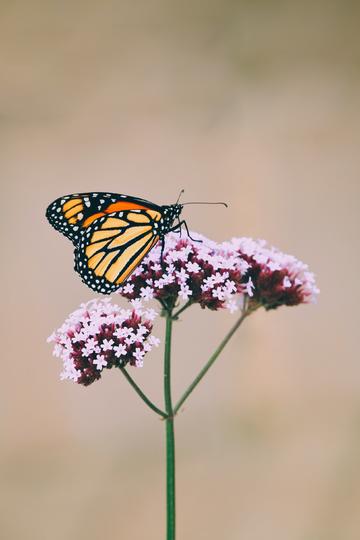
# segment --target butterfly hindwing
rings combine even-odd
[[[67,195],[57,199],[47,208],[46,215],[51,225],[67,237],[77,246],[82,234],[83,230],[96,220],[113,212],[134,209],[148,209],[161,214],[161,208],[145,200],[139,198],[107,192],[98,192],[96,193],[78,193]]]
[[[75,250],[75,269],[80,275],[85,283],[95,291],[108,294],[115,290],[127,279],[144,257],[157,242],[159,237],[156,231],[156,223],[161,217],[161,213],[156,210],[135,208],[133,209],[117,211],[99,216],[85,228],[81,232],[78,244]]]

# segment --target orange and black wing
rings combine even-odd
[[[80,275],[85,284],[97,292],[108,294],[117,289],[130,275],[140,263],[145,256],[159,240],[156,225],[162,216],[160,211],[149,208],[136,208],[111,212],[98,217],[83,230],[75,251],[75,269]]]
[[[114,212],[119,212],[131,210],[146,210],[161,214],[161,207],[142,199],[134,197],[107,192],[91,192],[89,193],[77,193],[60,197],[50,204],[46,212],[46,216],[52,226],[63,234],[68,238],[77,246],[82,236],[83,231],[100,218],[108,215]]]

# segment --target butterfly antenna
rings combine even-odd
[[[178,204],[181,197],[184,192],[184,189],[181,189],[181,190],[178,197],[176,203],[174,204]]]
[[[190,204],[199,205],[203,204],[206,205],[222,205],[228,208],[228,204],[224,202],[187,202],[182,204],[183,206],[186,205],[192,205]]]

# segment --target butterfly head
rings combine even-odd
[[[179,217],[183,209],[183,205],[176,203],[176,204],[164,206],[162,208],[162,216],[160,228],[160,232],[165,235],[172,227],[175,220],[180,218]]]
[[[170,209],[170,214],[172,214],[173,218],[173,220],[178,219],[183,209],[183,205],[178,203],[177,203],[175,204],[174,204],[169,207]]]
[[[169,206],[169,213],[173,221],[179,217],[183,209],[183,205],[178,203]]]

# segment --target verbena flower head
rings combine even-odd
[[[239,260],[236,252],[231,246],[227,248],[212,241],[197,233],[190,233],[194,238],[202,242],[193,241],[188,235],[181,237],[176,233],[170,233],[166,235],[162,266],[161,261],[161,248],[159,244],[154,248],[149,253],[127,281],[125,285],[119,288],[117,292],[128,299],[138,299],[149,300],[154,298],[160,301],[163,305],[173,307],[178,300],[199,304],[203,308],[214,310],[227,307],[231,312],[237,309],[235,301],[236,296],[244,290],[243,277],[250,266],[246,260]]]
[[[141,367],[146,353],[159,344],[159,340],[151,335],[152,324],[155,314],[154,310],[142,310],[140,306],[135,306],[134,309],[125,310],[112,303],[110,299],[93,300],[85,304],[71,314],[61,327],[48,338],[48,342],[54,342],[54,356],[62,358],[63,366],[62,379],[69,379],[86,386],[101,378],[104,368],[123,367],[128,364],[137,367]]]
[[[253,305],[262,305],[267,310],[276,308],[282,305],[292,306],[304,303],[315,302],[320,290],[316,286],[314,274],[309,271],[308,266],[291,255],[286,254],[273,247],[269,247],[264,240],[256,241],[250,238],[234,238],[229,242],[224,242],[224,249],[235,250],[238,256],[238,265],[242,268],[245,260],[249,265],[248,270],[244,276],[243,281],[246,288],[246,293]]]

